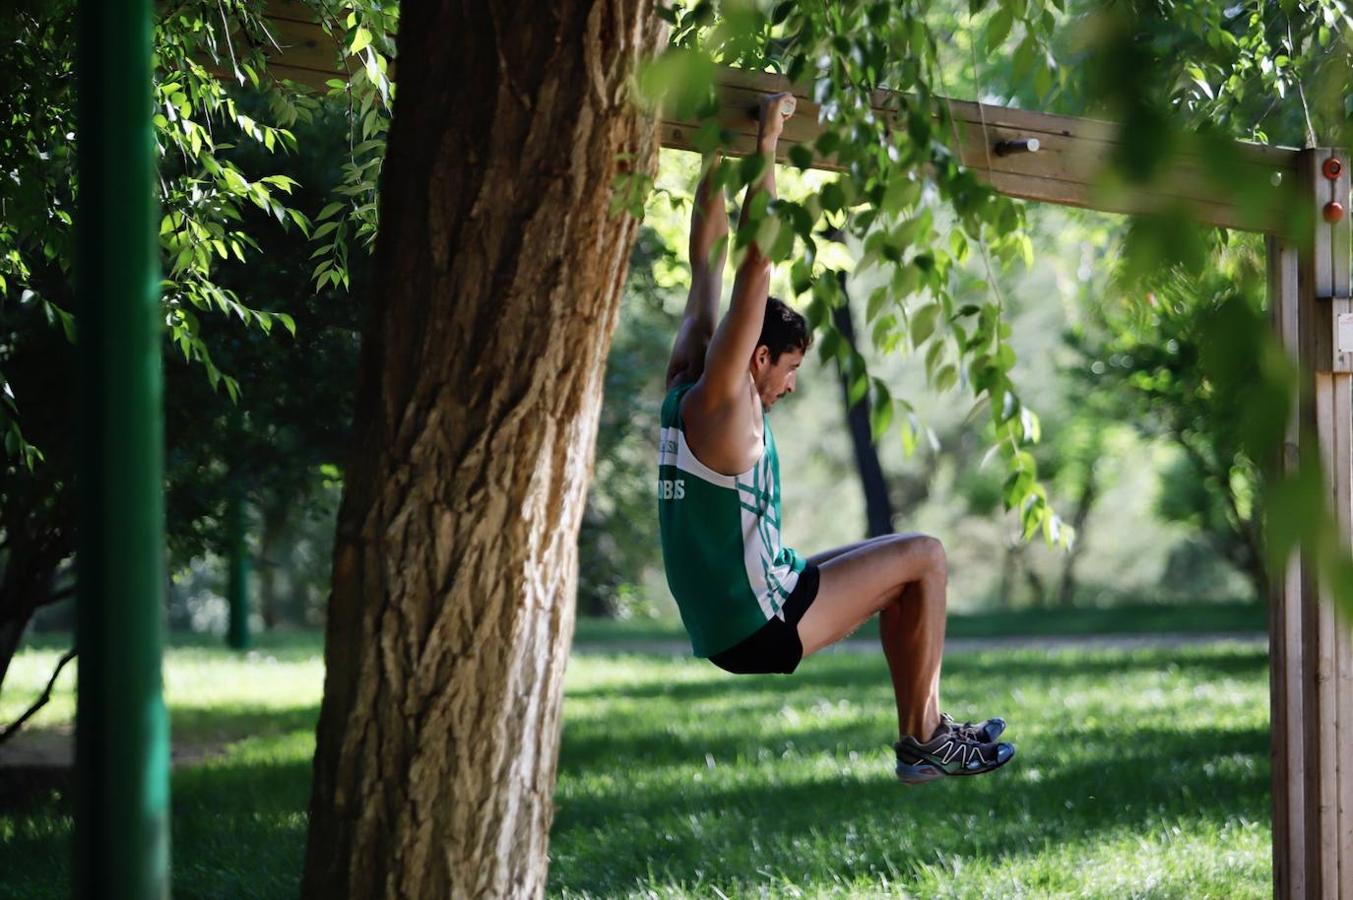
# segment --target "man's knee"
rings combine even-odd
[[[917,535],[908,538],[908,551],[918,554],[923,561],[923,567],[927,574],[934,576],[947,577],[948,568],[946,552],[942,543],[938,538],[928,535]]]

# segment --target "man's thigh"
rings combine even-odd
[[[819,567],[823,566],[827,562],[845,554],[853,552],[859,549],[894,539],[898,535],[888,534],[852,543],[820,552],[808,558],[810,562]]]
[[[935,567],[943,565],[943,551],[939,541],[927,535],[909,533],[881,537],[846,548],[839,555],[829,556],[820,566],[820,582],[817,596],[797,626],[805,657],[843,638],[897,597],[906,584],[919,580]]]

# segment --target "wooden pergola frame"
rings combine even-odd
[[[1245,191],[1243,201],[1218,178],[1204,151],[1178,153],[1152,187],[1106,191],[1101,178],[1122,139],[1114,123],[955,100],[949,102],[960,161],[1001,194],[1022,199],[1117,213],[1177,212],[1181,199],[1192,216],[1202,223],[1265,233],[1271,317],[1275,333],[1301,371],[1303,403],[1289,422],[1281,465],[1291,472],[1303,450],[1319,452],[1344,543],[1353,531],[1353,290],[1350,280],[1350,224],[1347,214],[1331,224],[1321,213],[1334,200],[1349,210],[1350,184],[1347,154],[1332,148],[1298,150],[1240,142],[1231,143],[1241,167],[1225,176],[1268,187],[1272,193]],[[1271,729],[1274,887],[1278,898],[1353,898],[1353,634],[1336,619],[1332,596],[1309,561],[1294,553],[1285,571],[1272,578],[1270,605]],[[748,112],[765,92],[792,91],[800,100],[779,144],[783,159],[795,144],[812,145],[822,130],[810,92],[777,75],[724,68],[718,72],[719,123],[732,134],[731,152],[751,150],[756,126]],[[274,0],[270,13],[281,52],[269,51],[272,74],[318,88],[348,74],[336,70],[335,41],[314,22],[310,9],[292,0]],[[660,124],[663,147],[688,150],[701,123],[664,116]],[[1299,191],[1307,222],[1282,221],[1280,191]],[[996,143],[1038,139],[1039,151],[999,155]],[[898,95],[880,90],[872,102],[881,117],[897,109]],[[1328,178],[1324,167],[1329,159],[1340,160],[1340,172]],[[815,157],[814,168],[839,169],[834,160]]]

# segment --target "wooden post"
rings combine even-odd
[[[1346,624],[1336,618],[1332,597],[1311,560],[1294,557],[1283,574],[1274,573],[1271,621],[1273,804],[1275,895],[1284,898],[1353,898],[1353,652]],[[1349,175],[1347,159],[1340,150],[1303,150],[1297,167],[1303,194],[1308,199],[1310,239],[1269,238],[1269,282],[1274,328],[1290,354],[1302,364],[1302,402],[1288,429],[1282,464],[1290,470],[1295,466],[1304,441],[1315,441],[1325,474],[1327,491],[1344,542],[1349,541],[1353,512],[1353,346],[1350,272]],[[1340,203],[1344,213],[1331,223],[1324,214],[1330,202]],[[1341,160],[1337,173],[1325,165],[1331,157]]]
[[[1301,785],[1304,759],[1302,649],[1302,588],[1299,558],[1294,554],[1283,571],[1273,573],[1270,582],[1270,650],[1271,760],[1274,895],[1279,898],[1305,897],[1304,858],[1305,789],[1290,789],[1291,784]],[[1274,332],[1294,362],[1301,362],[1298,326],[1298,252],[1294,243],[1270,235],[1267,240],[1267,261],[1270,310]],[[1279,464],[1286,473],[1296,471],[1299,457],[1299,415],[1295,409],[1290,418]]]

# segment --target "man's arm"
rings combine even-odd
[[[715,175],[722,159],[717,153],[709,162],[698,185],[693,206],[689,251],[691,270],[691,284],[684,316],[675,341],[667,369],[666,385],[668,390],[677,384],[697,381],[703,373],[706,352],[717,323],[729,229],[723,190],[715,181]]]
[[[770,283],[771,261],[753,239],[747,246],[746,253],[736,273],[730,308],[712,337],[706,357],[706,366],[700,390],[702,403],[707,407],[721,406],[735,398],[738,392],[746,389],[748,365],[761,333]],[[775,196],[775,153],[784,120],[794,113],[795,99],[790,93],[770,95],[762,101],[756,151],[765,159],[765,172],[762,178],[748,187],[743,206],[744,216],[759,193],[766,192],[772,200]]]

